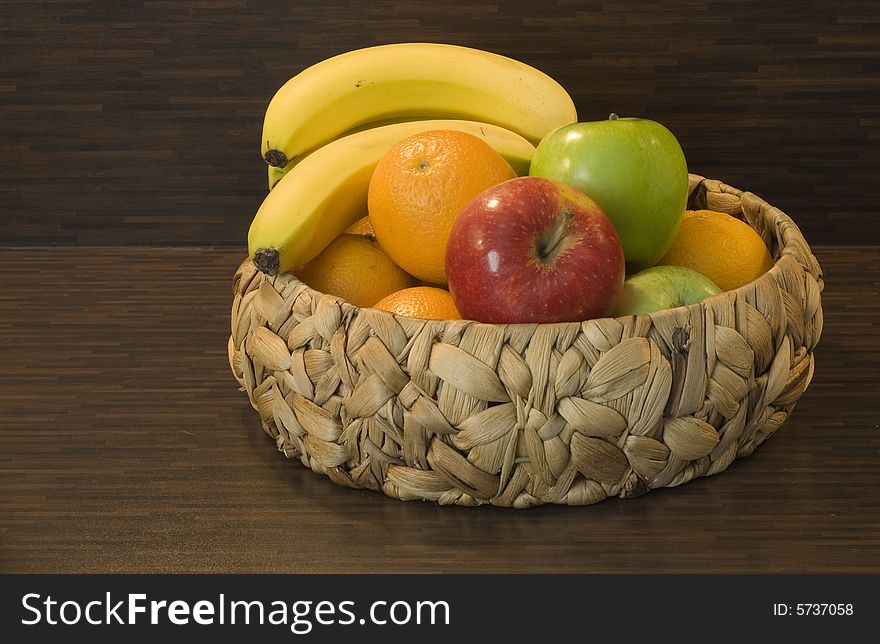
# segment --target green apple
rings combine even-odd
[[[710,296],[721,292],[720,288],[707,277],[691,269],[680,266],[656,266],[640,271],[626,279],[613,316],[637,315],[697,303]]]
[[[573,186],[590,196],[611,219],[622,243],[628,270],[633,272],[656,264],[668,250],[678,230],[687,203],[688,173],[685,157],[678,141],[666,127],[652,120],[637,118],[619,118],[613,114],[607,121],[577,122],[549,132],[538,145],[530,166],[530,175],[545,177]]]

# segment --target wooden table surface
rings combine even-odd
[[[824,334],[817,350],[814,382],[782,429],[753,454],[719,475],[625,501],[614,499],[586,507],[541,507],[526,511],[492,508],[439,507],[426,502],[400,502],[378,494],[339,487],[278,453],[228,370],[226,349],[232,274],[243,253],[234,249],[60,248],[0,250],[0,365],[0,572],[880,572],[880,419],[877,414],[878,314],[878,246],[813,248],[826,273]]]

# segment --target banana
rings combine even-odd
[[[468,132],[484,140],[503,156],[519,175],[527,174],[535,148],[528,140],[502,127],[475,121],[442,119],[406,122],[373,128],[338,139],[312,152],[288,171],[265,198],[252,221],[248,235],[249,255],[258,269],[269,275],[286,272],[314,258],[350,225],[362,216],[366,208],[369,183],[374,169],[381,158],[394,144],[416,133],[436,129],[449,129]]]
[[[431,119],[412,116],[408,117],[400,117],[376,120],[361,124],[349,130],[334,138],[333,140],[372,128],[393,124],[421,120],[429,120]],[[268,187],[270,191],[280,180],[289,171],[299,162],[315,150],[310,150],[298,156],[298,157],[283,167],[279,167],[268,165]],[[323,144],[329,143],[329,140]]]
[[[578,121],[573,100],[562,86],[546,74],[522,62],[486,51],[454,45],[430,43],[398,43],[358,49],[329,58],[307,68],[286,82],[272,98],[265,113],[262,141],[262,155],[269,165],[283,167],[298,157],[335,139],[348,130],[372,121],[407,117],[464,119],[492,123],[518,133],[536,145],[549,130]]]
[[[267,166],[268,170],[268,189],[271,191],[289,170],[292,169],[290,165],[283,168],[279,168],[274,166]]]

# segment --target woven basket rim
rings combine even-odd
[[[577,321],[546,323],[489,323],[471,319],[451,320],[434,320],[400,315],[387,311],[370,307],[359,307],[340,297],[318,291],[301,281],[291,272],[284,276],[291,279],[314,297],[328,298],[339,305],[343,317],[352,316],[362,309],[380,312],[391,316],[398,321],[429,323],[440,322],[447,324],[498,326],[507,327],[514,331],[518,328],[538,328],[561,327],[571,325],[581,325],[592,321],[606,319],[623,320],[630,319],[632,315],[600,317]],[[785,263],[796,262],[815,276],[818,280],[821,288],[823,282],[821,270],[816,262],[809,266],[798,260],[795,255],[783,251],[793,245],[791,241],[784,240],[778,232],[774,235],[777,251],[774,256],[773,248],[768,249],[773,257],[773,266],[754,280],[737,288],[715,294],[693,304],[672,307],[651,313],[651,317],[664,316],[675,316],[684,311],[692,311],[730,293],[742,294],[754,288],[756,284],[770,280],[776,280],[776,276],[785,269]],[[720,191],[730,193],[740,199],[749,197],[773,209],[778,215],[782,215],[793,228],[798,238],[806,244],[802,233],[790,217],[754,193],[741,190],[720,181],[708,179],[700,175],[689,173],[688,200],[689,204],[695,191],[707,181],[715,183]],[[750,223],[735,213],[730,213],[754,229]],[[250,262],[250,258],[245,258],[241,264],[245,265]],[[270,277],[266,278],[274,281],[278,276]]]

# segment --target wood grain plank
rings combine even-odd
[[[425,3],[414,0],[362,3],[343,0],[285,3],[241,0],[106,2],[26,1],[0,2],[0,51],[4,72],[0,84],[0,190],[5,225],[0,228],[0,245],[240,245],[265,191],[265,169],[258,152],[263,111],[275,90],[294,73],[330,55],[363,46],[406,40],[441,41],[479,47],[512,56],[545,70],[571,91],[583,120],[603,119],[611,112],[660,120],[680,138],[692,171],[756,193],[795,217],[812,243],[880,243],[876,190],[880,176],[880,4],[858,0],[747,2],[644,0],[622,3],[552,0],[540,3],[506,0]]]
[[[719,475],[635,499],[577,508],[546,506],[523,512],[496,508],[443,508],[424,502],[402,503],[377,493],[341,488],[278,453],[227,369],[226,350],[232,273],[244,253],[239,249],[21,249],[0,251],[0,363],[0,572],[880,572],[880,471],[876,365],[880,357],[878,247],[814,247],[826,275],[824,335],[817,350],[815,380],[781,430],[749,458],[741,460]]]

